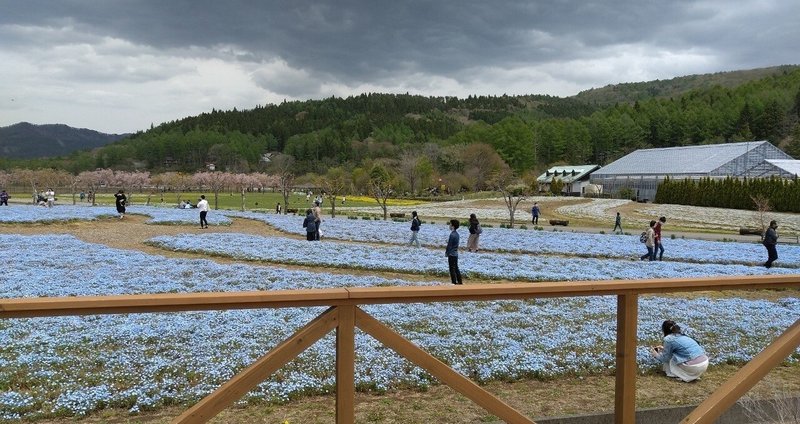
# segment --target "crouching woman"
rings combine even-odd
[[[662,323],[662,330],[664,335],[663,346],[656,346],[651,348],[651,354],[663,364],[663,369],[668,377],[678,378],[685,382],[690,382],[698,379],[707,369],[709,361],[704,349],[693,339],[681,333],[681,329],[673,320],[667,320]]]

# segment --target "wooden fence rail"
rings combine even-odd
[[[50,298],[22,298],[0,299],[0,319],[93,314],[148,313],[211,310],[329,306],[327,310],[237,375],[175,419],[173,423],[202,423],[208,421],[328,333],[336,329],[336,423],[354,423],[354,399],[355,327],[359,328],[422,368],[441,381],[508,423],[533,423],[533,421],[364,312],[358,305],[397,303],[418,303],[612,295],[617,295],[617,317],[615,423],[635,423],[636,354],[639,295],[656,293],[800,288],[800,275],[776,275],[679,279],[529,283],[455,286],[421,286],[295,290],[260,292],[229,292]],[[714,393],[685,419],[684,423],[712,423],[740,397],[800,346],[800,318],[795,323]]]

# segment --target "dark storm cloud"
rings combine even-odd
[[[257,61],[280,57],[292,68],[302,69],[310,75],[325,76],[347,85],[378,82],[411,72],[439,75],[457,75],[460,70],[483,66],[515,67],[592,57],[606,46],[643,43],[675,49],[688,49],[698,46],[708,49],[724,49],[732,60],[748,61],[754,49],[764,50],[769,42],[777,61],[792,47],[787,35],[798,35],[797,25],[786,14],[786,9],[799,10],[789,2],[774,11],[776,22],[744,22],[745,18],[757,19],[759,15],[725,17],[733,4],[725,2],[651,1],[506,1],[377,1],[311,2],[147,0],[135,1],[73,1],[32,1],[20,2],[0,15],[0,23],[59,27],[66,25],[91,33],[104,34],[160,49],[233,45],[246,51],[240,60]],[[764,37],[752,37],[753,31],[741,31],[745,24],[758,26],[765,33]],[[295,92],[298,84],[284,80],[279,87]],[[778,33],[772,40],[764,40],[771,31]]]
[[[727,0],[527,0],[331,1],[327,2],[256,0],[0,0],[0,92],[14,93],[15,102],[0,102],[0,125],[24,120],[45,123],[62,122],[117,132],[134,131],[152,122],[161,122],[216,108],[251,107],[257,104],[377,91],[431,95],[508,94],[535,94],[572,95],[581,90],[617,83],[672,78],[677,76],[799,63],[795,45],[800,36],[800,0],[731,1]]]

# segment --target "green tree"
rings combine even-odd
[[[369,188],[371,196],[372,196],[383,210],[383,215],[384,221],[388,219],[387,201],[395,193],[395,182],[393,177],[390,173],[387,168],[380,164],[374,164],[370,170],[369,175]]]
[[[561,195],[564,187],[564,182],[559,178],[553,178],[553,179],[550,184],[550,192],[555,195]]]

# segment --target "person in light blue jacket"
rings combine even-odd
[[[681,333],[681,329],[673,320],[667,320],[662,323],[662,330],[664,334],[663,345],[652,347],[651,354],[663,364],[663,369],[668,377],[678,378],[685,382],[690,382],[698,379],[707,369],[709,360],[703,348],[693,339]]]

